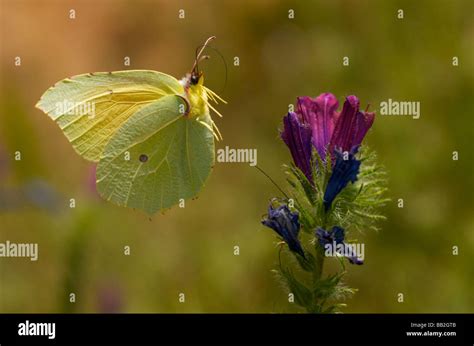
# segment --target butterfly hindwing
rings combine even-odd
[[[203,186],[211,171],[214,161],[214,139],[211,131],[194,118],[184,115],[183,111],[187,105],[181,96],[168,95],[142,108],[130,117],[114,134],[105,147],[97,168],[97,188],[102,197],[118,205],[141,209],[150,214],[170,207],[185,199],[195,197]],[[210,122],[209,114],[204,114],[199,119]]]
[[[49,115],[60,127],[76,151],[87,160],[97,162],[108,141],[121,126],[136,112],[166,95],[183,94],[183,89],[176,78],[163,73],[146,70],[126,70],[128,71],[105,72],[79,75],[62,80],[45,92],[36,106]]]

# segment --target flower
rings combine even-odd
[[[354,146],[350,152],[343,152],[338,149],[334,151],[335,157],[335,164],[327,185],[323,199],[326,212],[329,209],[334,199],[346,186],[350,182],[354,183],[357,179],[361,162],[354,157],[358,150],[358,146]]]
[[[316,236],[318,237],[320,246],[325,250],[329,250],[333,253],[335,252],[342,256],[347,257],[350,263],[359,265],[363,264],[363,260],[359,258],[353,249],[351,245],[344,242],[345,233],[344,229],[338,226],[334,226],[329,232],[319,227],[316,231]]]
[[[305,175],[312,184],[312,163],[312,146],[324,162],[328,153],[331,157],[332,172],[328,182],[324,196],[324,205],[327,212],[336,197],[347,185],[350,181],[354,183],[357,179],[361,162],[354,157],[361,143],[374,121],[375,113],[371,112],[363,112],[359,110],[360,103],[358,97],[351,95],[346,98],[341,112],[337,113],[338,101],[332,93],[324,93],[315,98],[305,96],[297,98],[296,112],[290,112],[283,118],[284,128],[280,136],[289,148],[295,164]]]
[[[341,112],[336,112],[339,105],[336,97],[330,93],[324,93],[315,98],[305,96],[297,98],[296,112],[290,112],[284,119],[284,130],[281,135],[291,152],[296,165],[309,177],[311,170],[311,146],[307,143],[311,142],[322,160],[326,160],[327,150],[333,159],[335,155],[334,150],[351,151],[355,146],[359,146],[374,122],[375,112],[364,112],[359,110],[360,103],[358,97],[351,95],[346,98]]]
[[[262,224],[272,229],[281,236],[288,245],[289,248],[292,252],[300,254],[304,259],[305,257],[304,252],[298,238],[298,234],[300,230],[300,226],[298,213],[294,212],[291,212],[287,205],[284,204],[276,208],[270,203],[267,218],[262,220]]]
[[[353,147],[360,145],[367,132],[373,124],[375,116],[375,112],[361,112],[359,109],[359,99],[355,96],[352,95],[347,97],[342,110],[337,120],[330,142],[330,149],[339,148],[345,151],[351,151]]]
[[[298,118],[297,114],[293,112],[289,112],[287,116],[285,116],[283,120],[284,124],[284,129],[281,133],[281,137],[290,150],[295,165],[303,172],[310,182],[312,182],[311,157],[312,153],[311,140],[311,129]]]
[[[307,96],[299,97],[297,99],[297,113],[300,117],[311,129],[312,139],[312,143],[314,147],[318,152],[319,156],[324,160],[326,156],[327,147],[332,137],[336,122],[338,118],[339,114],[336,112],[339,104],[336,97],[330,93],[324,93],[313,99]]]

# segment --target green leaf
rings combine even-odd
[[[363,146],[360,151],[361,160],[362,162],[356,183],[347,185],[335,199],[329,214],[329,223],[332,225],[338,225],[344,228],[349,232],[353,230],[364,231],[368,229],[377,230],[378,228],[377,223],[386,218],[380,213],[381,208],[391,199],[385,197],[387,190],[387,182],[386,173],[383,167],[376,163],[376,153]]]
[[[306,195],[307,200],[312,204],[316,203],[317,194],[316,196],[315,190],[311,183],[304,174],[299,168],[293,165],[292,164],[289,168],[292,174],[296,177],[304,191]]]
[[[315,264],[315,259],[313,255],[309,251],[305,250],[305,257],[307,258],[303,258],[300,254],[296,253],[294,253],[295,256],[300,266],[303,270],[311,272],[314,270]]]
[[[313,289],[313,293],[316,298],[322,300],[328,299],[334,292],[335,288],[345,273],[343,272],[336,274],[319,280],[314,283]]]
[[[293,293],[296,303],[302,307],[309,308],[312,303],[312,295],[310,290],[306,286],[301,283],[293,276],[292,272],[288,269],[281,268],[281,273],[285,279],[288,288],[291,293]]]

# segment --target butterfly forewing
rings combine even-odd
[[[99,160],[100,156],[109,140],[122,125],[136,112],[166,95],[183,94],[183,88],[175,78],[166,74],[154,71],[144,70],[127,70],[129,71],[106,72],[79,75],[61,81],[44,93],[36,106],[42,110],[50,116],[60,127],[76,151],[86,159],[95,162]]]

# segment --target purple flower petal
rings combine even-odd
[[[313,99],[307,96],[299,97],[297,99],[297,112],[304,122],[309,125],[312,131],[312,142],[318,153],[323,161],[326,157],[326,151],[327,147],[330,142],[335,126],[336,121],[338,117],[337,109],[339,104],[336,97],[330,93],[324,93]]]
[[[284,129],[281,135],[281,137],[290,150],[294,163],[305,175],[312,184],[311,153],[312,153],[311,142],[311,129],[300,121],[294,112],[289,112],[287,116],[285,116],[283,120],[284,124]]]
[[[331,151],[334,147],[343,151],[350,151],[355,146],[360,145],[367,132],[373,124],[375,113],[371,112],[363,112],[359,111],[359,101],[357,97],[352,95],[347,97],[342,110],[336,122],[330,145]]]

